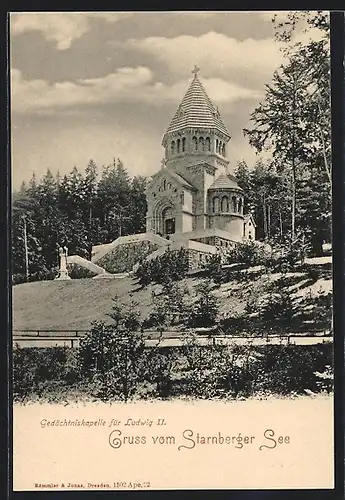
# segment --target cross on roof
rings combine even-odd
[[[198,72],[200,71],[200,68],[196,65],[195,65],[192,71],[192,75],[193,73],[195,78],[196,77]]]

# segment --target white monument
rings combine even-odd
[[[59,259],[60,257],[59,264],[59,273],[57,277],[54,279],[60,280],[64,280],[71,279],[69,275],[68,276],[67,263],[68,249],[65,245],[65,247],[60,247],[59,250]]]

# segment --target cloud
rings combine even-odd
[[[189,81],[181,80],[171,86],[155,81],[152,71],[146,67],[131,68],[127,67],[121,67],[115,72],[101,78],[83,79],[53,83],[43,80],[25,80],[18,69],[13,69],[11,75],[12,112],[17,113],[38,113],[53,114],[57,109],[70,110],[80,105],[84,107],[89,105],[125,102],[144,102],[154,106],[159,106],[166,103],[179,103],[187,90]],[[260,93],[218,78],[203,79],[204,85],[211,99],[218,103],[227,102],[233,102],[245,99],[257,99],[261,97]]]
[[[55,43],[58,50],[65,50],[69,48],[74,41],[80,38],[91,29],[90,19],[101,19],[109,23],[115,23],[133,15],[130,13],[99,13],[95,12],[87,13],[50,13],[11,13],[11,35],[18,35],[33,31],[38,31],[42,33],[46,40]]]
[[[211,75],[215,77],[226,77],[227,80],[239,70],[252,75],[271,75],[276,68],[281,64],[283,57],[280,51],[280,44],[270,39],[255,40],[250,38],[239,40],[211,31],[200,36],[182,35],[174,38],[158,37],[150,37],[143,39],[130,39],[123,43],[134,50],[148,52],[169,68],[173,72],[177,75],[187,75],[196,63],[201,69],[203,75]],[[116,45],[120,42],[112,42]]]
[[[53,112],[54,109],[64,107],[111,102],[112,99],[119,100],[129,93],[135,94],[138,90],[152,80],[152,74],[150,70],[144,67],[132,68],[123,67],[118,69],[115,73],[110,74],[103,78],[87,79],[81,79],[74,82],[68,81],[51,83],[46,80],[25,80],[19,70],[13,69],[11,73],[11,82],[12,108],[14,112],[22,113],[29,112],[42,111]]]

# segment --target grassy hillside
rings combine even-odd
[[[114,279],[84,279],[61,281],[46,281],[17,285],[13,287],[13,329],[88,329],[91,321],[100,320],[106,320],[106,314],[110,312],[112,305],[112,299],[116,294],[125,302],[129,302],[130,298],[129,293],[134,292],[134,300],[140,303],[140,307],[143,311],[150,305],[151,295],[148,290],[135,291],[138,287],[133,279],[128,278]]]
[[[84,279],[64,281],[49,281],[21,284],[13,287],[13,329],[89,329],[91,321],[100,320],[108,320],[107,315],[110,311],[112,306],[112,299],[116,294],[124,304],[130,304],[132,294],[133,300],[138,303],[144,318],[152,306],[152,292],[158,285],[151,285],[143,289],[139,287],[135,279],[130,277],[118,279]],[[245,271],[250,273],[246,279],[240,277],[222,285],[213,292],[220,300],[220,316],[243,313],[249,302],[253,302],[253,298],[261,300],[267,296],[274,282],[282,276],[278,274],[265,274],[257,273],[253,269]],[[331,270],[312,280],[308,273],[298,272],[285,274],[286,283],[284,288],[291,293],[297,311],[310,312],[311,324],[313,321],[313,308],[321,294],[328,295],[332,291]],[[188,278],[185,282],[191,290],[194,286],[198,279]]]

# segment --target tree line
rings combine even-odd
[[[91,250],[93,245],[111,242],[119,236],[145,231],[146,200],[145,191],[147,179],[141,176],[130,177],[122,162],[114,159],[113,163],[102,167],[100,175],[96,163],[90,159],[83,175],[75,166],[70,174],[62,177],[58,173],[55,177],[49,169],[39,182],[34,173],[28,185],[23,182],[18,192],[13,193],[12,230],[12,271],[17,281],[26,281],[26,273],[31,280],[44,279],[55,273],[58,262],[58,247],[67,245],[70,254],[77,254],[86,258],[91,258]]]

